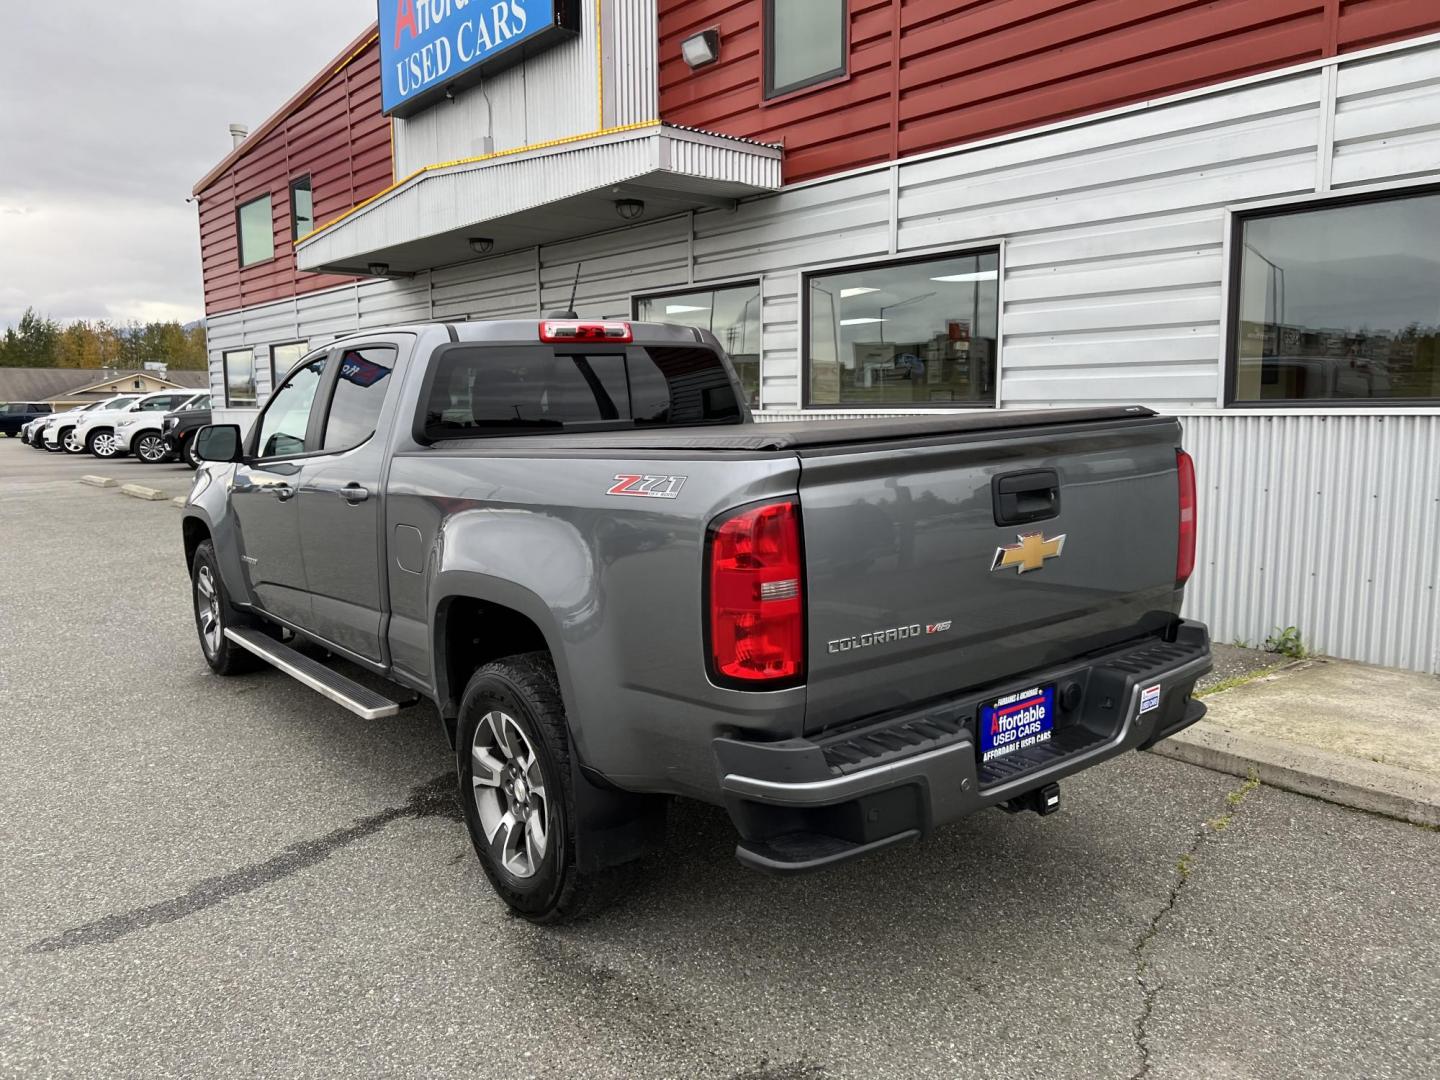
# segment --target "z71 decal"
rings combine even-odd
[[[659,475],[619,474],[614,477],[615,483],[607,490],[606,495],[673,499],[678,496],[687,479],[685,475]]]

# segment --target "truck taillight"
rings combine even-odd
[[[1195,470],[1193,460],[1189,454],[1182,450],[1177,450],[1177,464],[1179,499],[1179,533],[1176,574],[1176,585],[1183,585],[1193,573],[1195,560],[1197,519],[1197,494]]]
[[[552,343],[585,342],[605,342],[628,343],[633,340],[631,325],[627,322],[599,322],[547,320],[539,323],[539,334],[541,342]]]
[[[711,522],[707,546],[710,671],[717,682],[767,688],[798,683],[804,676],[804,586],[798,506],[790,500],[746,507]]]

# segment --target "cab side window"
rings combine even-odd
[[[298,369],[275,391],[259,421],[260,426],[256,448],[257,455],[264,458],[304,453],[307,449],[306,438],[311,409],[323,377],[327,358],[322,356]]]
[[[341,451],[359,446],[374,434],[380,412],[390,385],[397,351],[391,346],[360,346],[343,350],[338,358],[339,369],[324,431],[322,449]]]

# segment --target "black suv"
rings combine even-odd
[[[211,424],[211,412],[208,407],[202,408],[192,407],[166,414],[162,426],[162,435],[169,460],[180,460],[193,470],[197,467],[198,461],[193,455],[193,436],[201,428]]]
[[[0,432],[6,437],[16,437],[24,425],[42,416],[51,414],[53,410],[48,403],[36,403],[12,402],[0,406]]]

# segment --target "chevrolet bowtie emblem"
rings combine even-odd
[[[1042,533],[1018,534],[1019,543],[1013,545],[997,547],[991,569],[993,571],[1017,567],[1020,574],[1042,568],[1046,560],[1060,556],[1067,536],[1063,534],[1047,540]]]

